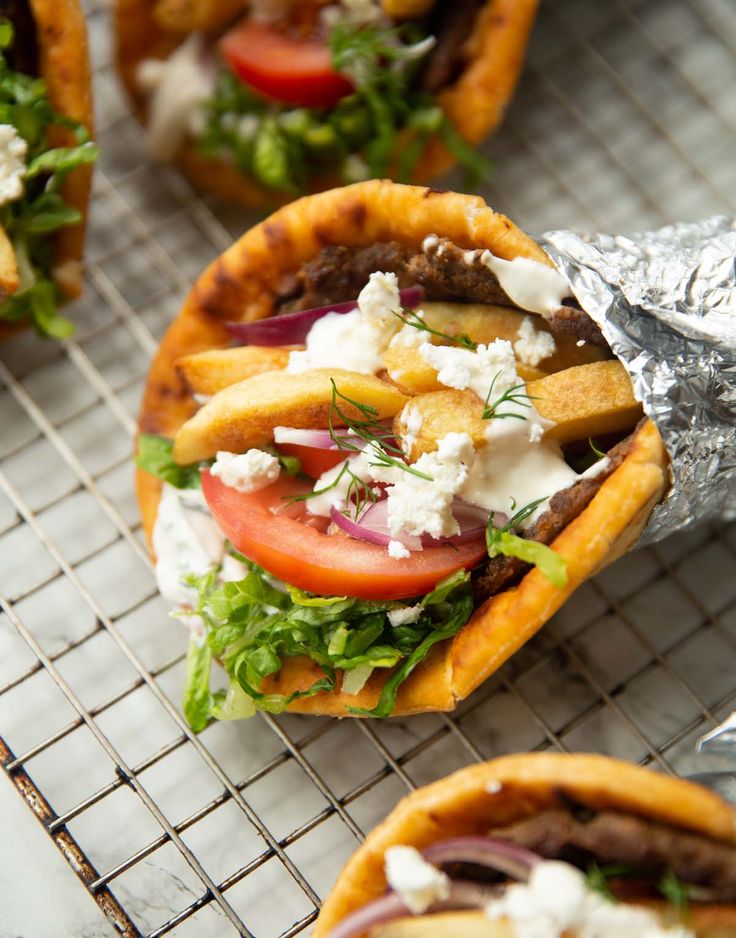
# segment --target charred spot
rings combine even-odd
[[[314,234],[319,244],[323,247],[327,247],[333,244],[332,240],[331,231],[328,229],[318,224],[314,226]]]
[[[239,280],[231,275],[221,259],[215,269],[212,286],[203,289],[195,287],[198,305],[202,311],[208,315],[218,318],[232,315],[232,310],[237,309],[241,304],[241,286]]]
[[[189,392],[182,381],[178,380],[175,384],[165,383],[163,382],[153,387],[153,393],[162,400],[169,401],[179,401],[189,397]]]
[[[349,206],[347,210],[348,217],[354,226],[358,229],[363,229],[367,214],[367,209],[363,202],[356,202]]]
[[[141,433],[148,434],[153,434],[157,435],[161,433],[162,429],[162,425],[157,413],[148,411],[141,414],[139,422],[139,429]]]
[[[583,804],[577,799],[565,788],[560,786],[554,789],[554,793],[558,803],[568,811],[573,818],[582,823],[588,823],[596,816],[597,812],[588,806]]]
[[[265,223],[263,227],[264,234],[269,247],[273,252],[287,250],[291,245],[291,238],[287,227],[283,221],[272,220]]]
[[[445,194],[449,192],[449,190],[444,188],[439,187],[427,186],[422,197],[426,199],[437,195],[441,195]]]

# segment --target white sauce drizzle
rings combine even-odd
[[[524,257],[517,257],[510,261],[495,256],[486,249],[480,256],[480,262],[495,274],[501,287],[514,304],[523,309],[543,315],[548,315],[560,308],[563,299],[571,295],[570,287],[567,279],[554,268]]]

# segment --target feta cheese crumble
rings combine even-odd
[[[191,33],[166,60],[146,59],[138,66],[137,76],[138,84],[142,91],[150,97],[148,123],[148,132],[151,148],[155,157],[161,160],[169,160],[174,156],[189,132],[196,129],[201,122],[202,104],[215,92],[215,71],[204,66],[205,40],[201,33]]]
[[[496,276],[501,287],[514,304],[526,310],[544,315],[548,315],[560,308],[563,299],[571,295],[568,280],[554,268],[525,257],[517,257],[510,261],[495,256],[490,251],[486,250],[481,253],[479,260],[485,266]]]
[[[0,206],[15,201],[23,195],[24,189],[23,181],[26,171],[26,161],[28,148],[27,143],[18,133],[14,126],[7,124],[0,124]]]
[[[528,883],[515,883],[506,887],[502,898],[490,900],[484,911],[490,919],[507,918],[511,925],[514,938],[560,938],[571,929],[582,938],[620,938],[625,935],[629,938],[694,938],[694,932],[681,926],[668,927],[661,925],[655,913],[647,909],[621,903],[613,903],[589,889],[581,872],[569,864],[558,861],[541,861],[532,869]]]
[[[448,876],[426,861],[418,850],[410,846],[398,845],[387,848],[385,852],[385,873],[388,884],[399,896],[412,913],[420,914],[428,909],[434,902],[447,898],[450,893],[450,880]]]
[[[388,484],[387,491],[388,503],[387,507],[389,531],[394,538],[407,534],[418,536],[425,533],[435,538],[449,537],[459,533],[460,528],[452,513],[452,504],[454,497],[468,478],[468,469],[475,457],[472,440],[467,434],[449,433],[439,441],[436,452],[423,454],[411,467],[428,478],[422,478],[410,472],[393,467],[388,468],[373,466],[371,472],[374,479]]]
[[[419,603],[413,606],[404,606],[388,611],[387,615],[391,626],[396,627],[406,624],[414,623],[418,621],[423,610],[423,605]]]
[[[521,382],[516,373],[516,364],[511,343],[506,340],[498,339],[488,345],[480,344],[475,351],[459,347],[445,346],[437,346],[426,343],[419,350],[420,357],[438,371],[437,380],[449,388],[472,390],[484,402],[493,383],[492,397],[494,398]],[[520,407],[518,413],[523,414],[526,408]]]
[[[536,367],[540,362],[553,354],[556,350],[556,344],[552,335],[544,330],[537,329],[531,317],[525,317],[521,324],[517,333],[518,337],[513,346],[516,354],[521,361],[529,366]]]
[[[216,460],[210,470],[211,474],[221,479],[224,484],[243,493],[255,492],[275,482],[280,473],[280,465],[277,457],[258,449],[251,449],[240,455],[225,451],[218,451]]]
[[[394,559],[408,559],[411,555],[411,551],[400,541],[394,540],[390,540],[387,546],[387,554]]]
[[[358,296],[357,309],[342,315],[331,311],[315,322],[306,337],[306,350],[291,352],[286,371],[293,374],[300,373],[316,368],[336,367],[364,374],[373,374],[383,368],[383,353],[399,328],[400,322],[394,314],[402,311],[397,276],[393,273],[374,272]]]

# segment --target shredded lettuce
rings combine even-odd
[[[11,124],[28,145],[27,163],[23,196],[0,207],[0,223],[12,244],[18,265],[20,286],[17,292],[0,303],[0,320],[12,323],[29,321],[40,335],[55,338],[66,338],[74,332],[72,323],[57,311],[63,298],[51,275],[53,257],[48,235],[58,229],[79,223],[82,219],[81,213],[63,199],[60,190],[68,173],[97,159],[99,151],[83,125],[55,112],[50,105],[44,80],[12,71],[3,53],[13,44],[13,29],[9,22],[0,23],[0,124]],[[48,131],[54,127],[63,127],[73,131],[77,145],[71,147],[49,148]]]
[[[512,529],[517,526],[533,512],[544,499],[540,498],[521,509],[502,527],[498,528],[493,525],[493,515],[491,515],[486,531],[486,540],[489,558],[499,555],[515,557],[538,567],[541,573],[556,587],[564,587],[568,580],[566,559],[545,544],[531,539],[527,539],[512,533]]]
[[[197,590],[198,600],[195,612],[202,620],[207,635],[204,644],[198,635],[191,639],[183,710],[193,729],[200,731],[210,718],[230,719],[248,716],[258,710],[276,713],[283,711],[294,699],[336,689],[339,672],[343,672],[344,690],[356,694],[376,667],[392,671],[374,710],[353,710],[364,715],[387,716],[392,712],[400,686],[437,643],[453,636],[466,623],[474,608],[469,574],[462,571],[446,579],[422,600],[422,614],[417,622],[392,628],[387,613],[402,604],[391,601],[376,601],[345,597],[319,597],[290,587],[288,593],[276,588],[262,568],[248,561],[249,572],[243,580],[219,584],[216,571],[186,581]],[[304,654],[319,666],[324,675],[306,688],[287,695],[262,693],[262,679],[279,672],[286,658]],[[226,693],[210,693],[209,672],[214,657],[221,661],[231,681]]]
[[[192,464],[183,466],[176,463],[173,458],[173,440],[153,434],[140,434],[138,438],[138,450],[135,460],[138,467],[177,488],[194,489],[201,487],[199,464]]]
[[[215,90],[205,106],[206,125],[197,142],[204,153],[217,157],[225,151],[242,171],[267,187],[293,193],[304,192],[311,177],[333,177],[338,168],[345,183],[394,173],[401,181],[409,181],[432,135],[437,133],[475,184],[490,174],[492,164],[463,139],[430,95],[416,91],[412,86],[421,62],[431,49],[424,33],[410,22],[396,28],[370,26],[358,27],[346,21],[333,26],[328,38],[333,68],[351,78],[355,90],[330,108],[310,109],[265,101],[228,70],[219,75]]]

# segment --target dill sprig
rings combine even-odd
[[[590,448],[595,455],[600,459],[605,458],[606,453],[600,450],[597,446],[594,439],[589,436],[588,441]]]
[[[335,414],[353,434],[371,447],[372,460],[369,465],[398,468],[426,481],[433,481],[432,477],[414,468],[403,460],[403,452],[395,442],[392,431],[381,425],[376,408],[353,399],[343,394],[337,389],[334,379],[330,379],[332,387],[332,394],[328,425],[329,434],[339,449],[361,452],[363,448],[353,443],[343,435],[339,436],[334,425]],[[349,417],[337,402],[338,398],[353,406],[363,415],[363,419],[356,419]]]
[[[442,339],[472,351],[476,351],[478,347],[478,343],[474,342],[468,335],[464,333],[454,336],[428,326],[419,314],[413,310],[409,309],[403,309],[404,315],[393,310],[393,315],[404,324]]]
[[[520,383],[508,389],[491,404],[489,403],[495,384],[501,373],[499,370],[491,382],[484,404],[482,419],[486,420],[494,418],[513,418],[523,420],[528,419],[525,415],[512,412],[499,412],[498,408],[505,404],[512,403],[528,408],[532,406],[529,402],[535,398],[526,392],[524,383]]]

